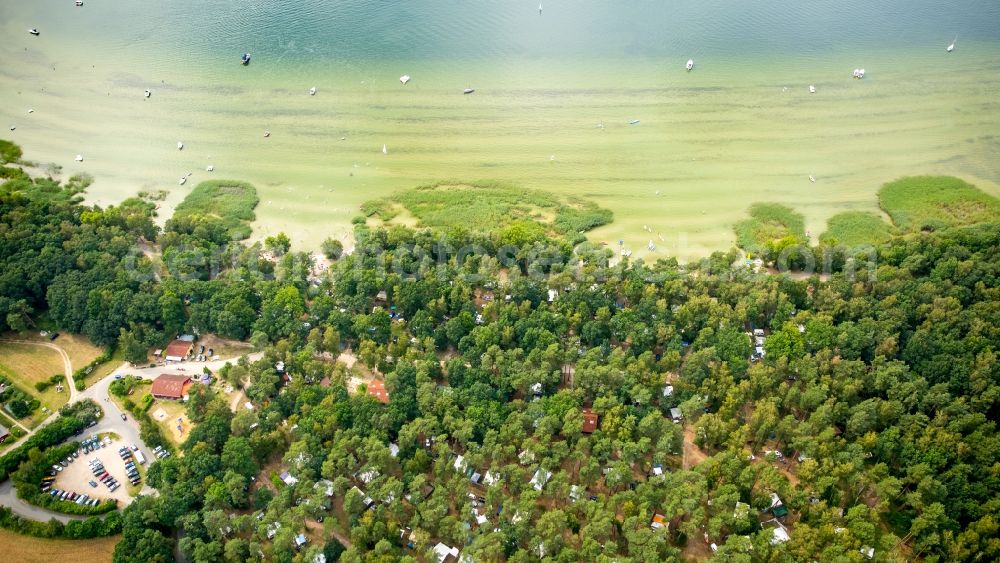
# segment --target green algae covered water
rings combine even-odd
[[[538,2],[519,0],[300,0],[270,1],[174,0],[169,2],[88,0],[79,8],[69,0],[2,1],[0,11],[0,132],[24,147],[26,159],[62,165],[64,175],[84,170],[96,178],[88,197],[105,205],[151,187],[170,190],[164,213],[199,181],[215,177],[252,181],[261,192],[256,235],[287,231],[299,248],[314,248],[327,236],[347,237],[360,202],[434,180],[503,180],[529,188],[584,195],[615,211],[615,222],[594,232],[591,238],[611,243],[621,239],[639,255],[691,259],[732,245],[732,226],[754,201],[780,201],[804,213],[813,235],[823,232],[826,218],[845,209],[877,210],[876,192],[880,184],[906,174],[952,174],[1000,196],[1000,3],[971,0],[944,3],[925,0],[779,2],[554,0]],[[866,68],[864,80],[851,79],[854,68]],[[244,51],[253,54],[249,66],[238,64]]]

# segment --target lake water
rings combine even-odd
[[[944,3],[927,0],[777,2],[545,0],[541,15],[535,1],[422,0],[146,1],[87,0],[79,9],[69,0],[20,2],[0,1],[0,123],[4,137],[23,145],[28,159],[63,166],[64,174],[85,171],[96,177],[89,198],[106,205],[148,187],[170,190],[164,213],[200,180],[217,177],[252,181],[262,193],[256,232],[260,236],[286,230],[299,248],[314,248],[328,235],[347,237],[361,201],[435,180],[504,180],[530,188],[585,195],[616,212],[616,223],[593,232],[593,239],[611,242],[622,238],[637,255],[695,257],[731,246],[733,224],[754,201],[780,201],[804,213],[815,237],[829,216],[844,209],[877,210],[876,191],[882,183],[906,174],[954,174],[1000,196],[1000,2],[965,0]],[[850,78],[856,67],[866,68],[864,81]],[[254,58],[246,68],[237,61],[248,50]],[[695,71],[683,70],[688,58],[695,59]],[[944,49],[957,36],[955,52]]]

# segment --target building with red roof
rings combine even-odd
[[[587,433],[592,433],[597,429],[599,421],[599,415],[588,409],[584,409],[582,413],[583,419],[582,432]]]
[[[384,404],[389,404],[389,395],[382,380],[372,380],[368,385],[368,393]]]
[[[187,376],[182,375],[162,374],[153,381],[151,393],[155,398],[161,399],[180,400],[187,394],[191,384],[191,378]]]

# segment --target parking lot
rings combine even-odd
[[[119,453],[119,448],[126,446],[131,450],[131,445],[119,439],[108,440],[102,433],[100,440],[102,447],[88,453],[83,450],[79,450],[79,457],[75,459],[56,475],[52,488],[87,494],[93,498],[104,499],[113,498],[119,501],[119,507],[123,507],[130,502],[131,498],[128,493],[129,480],[126,473],[125,464]],[[104,468],[120,485],[115,491],[111,492],[106,484],[97,479],[89,464],[90,460],[98,460],[103,464]],[[96,483],[96,487],[92,486],[90,482]],[[144,455],[148,460],[148,455]]]

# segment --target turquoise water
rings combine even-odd
[[[877,209],[874,194],[880,184],[906,173],[956,174],[1000,196],[1000,1],[799,2],[645,1],[544,1],[541,15],[536,1],[265,1],[175,0],[169,2],[88,0],[78,9],[69,0],[25,2],[0,1],[0,123],[18,126],[5,136],[23,145],[28,159],[62,165],[66,174],[82,170],[96,177],[89,197],[108,204],[146,188],[169,189],[165,213],[199,180],[229,176],[257,183],[262,195],[257,232],[262,235],[285,229],[303,247],[313,247],[328,234],[348,237],[350,220],[363,200],[437,179],[490,179],[591,197],[616,212],[615,224],[594,233],[601,240],[624,239],[638,254],[696,256],[731,245],[731,226],[753,201],[783,201],[804,213],[811,231],[820,233],[827,218],[842,209]],[[855,67],[867,68],[863,82],[849,78]],[[248,68],[237,63],[244,51],[254,54]],[[688,58],[696,59],[695,72],[682,70]],[[404,73],[414,78],[405,88],[397,79]],[[649,238],[657,242],[656,252],[645,251]],[[944,49],[957,36],[955,53]],[[193,173],[183,188],[177,178]],[[38,38],[24,32],[39,27]]]

